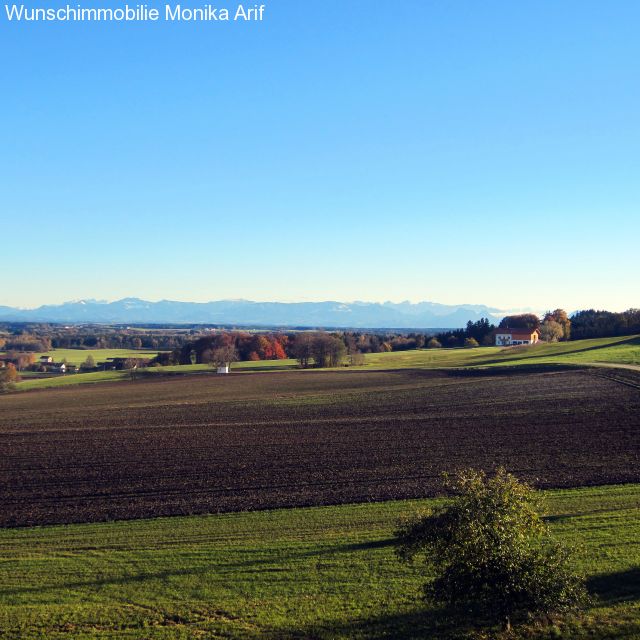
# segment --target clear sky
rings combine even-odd
[[[639,305],[640,180],[640,2],[591,0],[453,0],[270,0],[263,23],[7,23],[3,5],[0,20],[0,212],[5,273],[0,289],[0,304],[31,306],[79,298],[115,299],[128,296],[200,301],[227,298],[266,300],[429,300],[446,303],[481,303],[504,308],[625,308]]]

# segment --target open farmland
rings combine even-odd
[[[540,344],[533,346],[511,347],[487,347],[472,349],[455,348],[445,349],[427,349],[366,354],[365,364],[349,368],[356,370],[423,369],[480,368],[509,366],[554,365],[605,366],[628,367],[640,371],[640,336],[627,336]],[[62,376],[27,378],[18,384],[18,389],[22,391],[66,386],[128,380],[129,376],[126,371],[103,371],[95,373],[84,373]],[[109,357],[149,357],[156,352],[117,350],[57,350],[49,353],[59,360],[68,354],[68,361],[80,364],[89,352],[97,362]],[[246,361],[234,363],[233,368],[235,372],[274,371],[291,371],[300,370],[297,361],[292,359],[280,360]],[[211,373],[212,369],[208,364],[149,368],[144,374],[157,376]]]
[[[541,487],[564,487],[640,481],[640,380],[633,370],[623,375],[577,370],[542,372],[479,372],[474,375],[421,370],[263,373],[147,380],[14,394],[0,399],[0,524],[7,526],[90,521],[423,497],[436,492],[440,472],[470,465],[489,468],[499,464]]]

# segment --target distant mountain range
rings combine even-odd
[[[475,321],[483,317],[500,318],[504,313],[497,309],[481,305],[447,305],[430,302],[410,303],[337,302],[333,301],[288,303],[274,302],[255,302],[244,300],[226,300],[203,303],[168,301],[151,302],[135,298],[126,298],[113,302],[86,300],[68,302],[58,305],[46,305],[33,309],[23,309],[0,306],[0,321],[9,322],[101,323],[122,324],[207,324],[264,327],[305,327],[386,328],[455,328],[464,326],[469,320]]]

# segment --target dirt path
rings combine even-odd
[[[589,363],[584,363],[589,366],[606,368],[623,369],[631,370],[640,372],[640,365],[636,365],[617,363],[610,363],[594,362]]]

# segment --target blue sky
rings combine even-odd
[[[114,299],[127,296],[189,300],[240,298],[263,300],[430,300],[447,303],[483,303],[504,308],[624,308],[640,305],[637,256],[640,227],[640,3],[573,0],[502,1],[380,0],[271,0],[262,23],[11,24],[0,17],[0,211],[4,261],[11,274],[0,289],[0,304],[31,306],[79,298]]]

